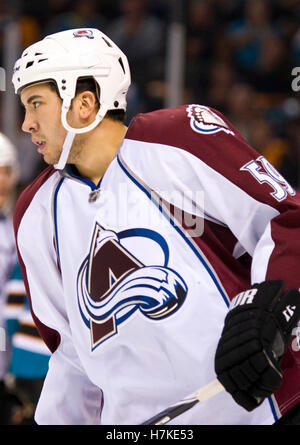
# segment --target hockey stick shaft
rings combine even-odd
[[[144,422],[142,425],[163,425],[167,423],[174,418],[190,409],[197,404],[205,401],[209,399],[220,392],[224,390],[224,388],[219,381],[215,379],[192,394],[188,396],[166,409],[162,411],[153,417]]]

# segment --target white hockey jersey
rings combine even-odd
[[[200,105],[189,105],[139,115],[134,119],[118,152],[98,185],[77,175],[69,164],[63,173],[49,167],[26,189],[18,200],[14,220],[19,257],[34,319],[44,339],[53,353],[36,414],[36,421],[41,424],[139,424],[214,379],[214,357],[230,299],[253,283],[269,279],[284,279],[288,287],[299,287],[300,243],[300,200],[295,191],[267,161],[252,149],[220,113]],[[174,419],[173,424],[271,424],[283,413],[300,400],[299,353],[294,341],[284,360],[284,379],[281,389],[251,413],[238,406],[227,392],[223,392]]]

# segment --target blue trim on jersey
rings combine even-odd
[[[195,120],[192,124],[194,128],[195,131],[201,133],[207,134],[211,134],[215,133],[222,130],[217,126],[212,129],[207,129],[199,128],[196,123]]]
[[[131,310],[128,310],[130,311],[117,319],[116,317],[116,319],[117,323],[120,324],[122,323],[127,319],[136,311],[139,309],[139,306],[138,305],[134,306]]]
[[[66,172],[72,177],[78,180],[79,180],[90,187],[93,190],[99,189],[102,181],[102,177],[97,185],[94,184],[94,182],[87,178],[82,177],[78,175],[73,172],[73,169],[71,164],[67,164],[65,168]]]
[[[54,201],[53,205],[54,219],[55,239],[56,247],[57,251],[57,255],[59,263],[60,263],[60,259],[59,248],[58,239],[57,220],[57,198],[59,190],[65,178],[64,176],[59,182],[56,188],[54,195]]]
[[[82,310],[81,305],[79,299],[79,294],[77,289],[77,300],[77,301],[79,309],[80,314],[84,323],[88,329],[91,329],[91,319],[86,317]],[[88,255],[86,259],[83,263],[79,270],[79,272],[87,266],[85,265],[89,262],[88,261],[89,256]],[[77,278],[77,287],[78,289],[78,276]],[[78,274],[79,276],[79,273]]]
[[[275,409],[274,403],[271,397],[268,398],[268,399],[270,406],[275,422],[278,420],[278,416]]]
[[[142,237],[151,239],[157,243],[159,244],[159,245],[162,249],[164,253],[165,258],[164,262],[164,266],[167,266],[169,259],[169,248],[164,238],[158,233],[152,230],[144,228],[135,228],[133,229],[127,229],[118,233],[117,236],[118,234],[119,239],[121,239],[129,237]]]
[[[217,280],[209,266],[187,237],[184,235],[180,229],[166,213],[163,209],[162,206],[155,202],[151,196],[147,189],[136,180],[126,169],[122,163],[118,155],[117,159],[119,164],[121,168],[124,172],[134,184],[144,192],[147,196],[156,206],[161,213],[167,218],[170,223],[179,234],[183,238],[193,251],[200,260],[203,265],[211,277],[214,283],[221,295],[227,307],[229,307],[229,303],[226,296]]]

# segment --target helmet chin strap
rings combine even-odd
[[[64,169],[65,166],[72,146],[75,135],[75,133],[73,132],[68,131],[65,138],[60,157],[57,164],[54,165],[54,168],[60,170]]]
[[[71,101],[69,97],[63,101],[61,115],[61,120],[63,125],[67,132],[63,145],[62,150],[60,157],[58,161],[54,166],[54,168],[60,170],[64,169],[67,162],[70,151],[76,134],[80,134],[88,132],[92,130],[101,122],[108,110],[108,107],[104,105],[101,106],[96,116],[94,121],[89,125],[85,127],[81,128],[74,128],[69,125],[67,121],[67,113],[69,109]]]

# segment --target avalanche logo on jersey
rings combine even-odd
[[[195,131],[199,133],[208,135],[223,131],[229,134],[235,134],[228,127],[227,125],[220,117],[207,107],[200,105],[191,104],[187,108],[187,114],[190,119],[191,128]]]
[[[105,229],[96,222],[89,253],[80,267],[77,280],[77,294],[80,313],[86,326],[91,330],[91,349],[94,350],[98,346],[118,332],[118,326],[134,314],[139,313],[150,320],[162,320],[169,316],[179,309],[183,303],[187,294],[187,287],[184,281],[177,272],[167,267],[169,255],[168,245],[161,235],[149,229],[130,229],[118,233]],[[151,242],[158,243],[163,252],[164,264],[146,266],[133,255],[120,243],[121,239],[139,236],[149,238]]]

